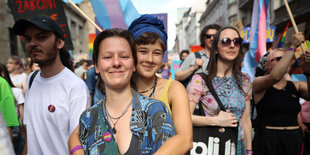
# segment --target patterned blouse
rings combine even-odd
[[[171,116],[168,109],[164,103],[158,100],[152,99],[142,95],[138,93],[132,89],[133,103],[131,119],[130,124],[130,129],[133,135],[137,136],[139,140],[138,154],[153,154],[159,149],[161,145],[171,137],[175,135],[175,131]],[[86,155],[91,154],[100,154],[102,155],[106,145],[105,144],[104,133],[101,132],[100,121],[98,111],[100,104],[103,108],[103,112],[105,124],[107,128],[113,139],[114,137],[111,126],[108,121],[103,105],[106,100],[102,100],[103,103],[99,103],[90,108],[83,112],[80,118],[79,127],[80,125],[79,132],[81,142]]]
[[[245,150],[243,140],[243,134],[242,125],[240,120],[245,109],[246,101],[250,100],[252,96],[252,85],[250,79],[250,75],[242,73],[242,88],[244,92],[240,91],[238,87],[235,79],[232,75],[228,77],[214,77],[212,81],[213,86],[218,96],[222,102],[225,108],[236,116],[239,123],[238,134],[238,151],[240,147]],[[189,100],[191,104],[192,103],[198,104],[201,99],[202,103],[202,106],[204,110],[206,116],[216,116],[219,112],[219,108],[218,104],[207,87],[204,81],[200,75],[196,74],[193,77],[188,87]]]

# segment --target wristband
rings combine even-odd
[[[295,52],[297,50],[294,48],[289,48],[286,50]]]
[[[251,150],[246,150],[246,153],[249,154],[253,154],[253,151]]]
[[[70,155],[71,155],[75,152],[80,149],[84,149],[83,148],[81,145],[77,145],[70,151]]]

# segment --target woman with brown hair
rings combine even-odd
[[[105,97],[95,105],[83,112],[80,118],[78,134],[80,138],[79,140],[75,139],[77,134],[77,130],[74,131],[69,140],[69,146],[71,154],[85,153],[86,154],[123,154],[127,155],[148,154],[154,154],[162,145],[166,141],[175,134],[171,116],[168,109],[165,104],[157,100],[142,95],[133,90],[130,82],[133,73],[136,69],[136,59],[134,41],[130,32],[126,30],[114,29],[107,29],[99,34],[96,38],[94,44],[94,48],[93,59],[96,71],[100,74],[100,77],[104,82]],[[83,147],[84,152],[80,150]],[[82,145],[78,145],[81,141]]]
[[[251,84],[249,75],[242,73],[241,72],[240,68],[242,60],[241,45],[243,41],[238,31],[232,27],[225,27],[220,29],[214,37],[212,48],[210,54],[210,60],[207,69],[207,80],[214,89],[227,111],[222,111],[210,91],[212,88],[208,88],[202,77],[198,74],[194,75],[189,85],[188,89],[191,112],[193,113],[197,105],[201,101],[204,112],[206,116],[200,116],[192,114],[193,126],[209,126],[232,127],[238,127],[238,135],[237,154],[252,154],[251,135],[250,105],[251,93]]]

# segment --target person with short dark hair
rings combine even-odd
[[[27,139],[26,141],[28,154],[68,154],[68,139],[71,133],[78,125],[79,117],[84,110],[89,106],[89,95],[87,87],[85,83],[71,71],[72,67],[72,62],[68,51],[64,49],[65,44],[64,37],[64,33],[58,24],[52,19],[46,16],[37,15],[32,17],[30,20],[23,19],[16,21],[13,27],[13,31],[18,35],[23,36],[25,41],[27,51],[34,62],[39,64],[40,71],[29,74],[24,111],[24,123],[26,126]]]
[[[87,69],[88,65],[88,62],[87,61],[82,59],[81,61],[80,59],[80,66],[74,70],[74,72],[78,77],[82,77],[80,76],[85,72],[87,72],[88,68]]]
[[[192,148],[192,128],[188,100],[188,96],[186,90],[182,84],[178,81],[170,79],[165,79],[157,76],[156,74],[162,66],[162,61],[167,45],[167,34],[164,28],[163,21],[152,15],[145,14],[141,16],[132,22],[128,29],[133,35],[135,39],[137,52],[136,53],[137,58],[136,71],[133,76],[135,89],[142,94],[149,97],[160,100],[165,103],[171,114],[176,131],[176,135],[164,143],[157,153],[162,154],[184,154]]]
[[[182,82],[182,84],[186,87],[189,82],[194,74],[204,72],[206,69],[209,61],[211,46],[212,48],[212,43],[214,36],[221,27],[216,24],[213,24],[205,26],[201,32],[200,37],[201,47],[203,47],[203,50],[196,54],[194,53],[189,54],[175,74],[175,79]],[[198,53],[200,56],[200,58],[195,57]]]
[[[183,62],[185,59],[189,54],[189,50],[182,50],[179,57],[181,58],[179,59]]]

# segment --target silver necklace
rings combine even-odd
[[[109,113],[106,107],[106,104],[104,104],[104,106],[105,110],[113,125],[113,126],[112,130],[115,135],[117,131],[115,126],[122,116],[124,116],[126,112],[127,112],[129,108],[132,103],[132,99],[134,98],[131,98],[128,104],[124,110],[123,111],[121,115],[117,117],[112,117]],[[114,122],[113,119],[117,120]]]

